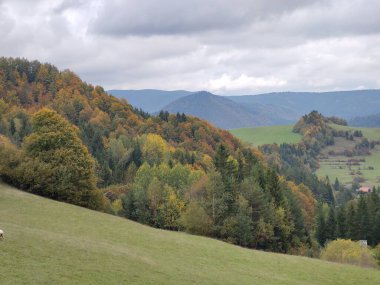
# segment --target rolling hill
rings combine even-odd
[[[380,146],[377,145],[371,150],[369,155],[364,155],[349,157],[342,155],[332,155],[332,152],[338,153],[355,148],[355,144],[359,143],[362,138],[356,138],[352,141],[339,137],[335,139],[335,144],[324,148],[319,156],[319,168],[315,173],[320,177],[324,177],[329,176],[330,180],[334,181],[337,177],[342,184],[351,184],[354,178],[361,178],[361,185],[380,186],[380,176],[378,172],[380,168]],[[286,125],[284,126],[269,126],[261,127],[236,129],[230,130],[231,133],[242,140],[242,141],[255,146],[274,143],[280,144],[283,143],[298,143],[303,138],[299,134],[292,132],[293,125]],[[347,126],[332,124],[330,126],[339,131],[361,131],[364,137],[371,141],[380,141],[380,128],[367,128]]]
[[[146,89],[142,90],[111,90],[107,91],[114,96],[120,98],[127,99],[129,103],[135,107],[140,108],[149,113],[154,113],[161,110],[165,106],[171,102],[176,100],[179,98],[192,94],[192,92],[180,90],[172,91],[167,91],[151,89]]]
[[[231,118],[228,118],[230,112],[218,113],[220,106],[220,100],[207,101],[207,111],[197,110],[197,107],[201,107],[198,96],[193,96],[194,92],[182,91],[140,90],[109,90],[110,93],[120,98],[126,98],[131,104],[148,112],[153,113],[160,111],[162,109],[169,109],[175,112],[179,111],[188,114],[203,114],[203,118],[218,126],[223,126],[219,122],[229,119],[234,121],[231,128],[239,128],[256,126],[261,125],[283,125],[296,123],[299,117],[312,111],[317,110],[327,116],[336,116],[344,118],[348,120],[353,119],[352,123],[355,125],[365,126],[371,126],[372,117],[368,118],[360,118],[377,114],[380,107],[380,90],[361,90],[326,92],[291,92],[271,93],[255,95],[233,96],[219,96],[234,102],[237,104],[225,101],[229,109],[234,109],[231,113]],[[208,115],[213,109],[217,110],[212,116]],[[185,100],[184,97],[191,96]]]
[[[113,216],[67,204],[50,200],[26,193],[0,183],[0,227],[6,232],[5,240],[0,241],[0,283],[4,285],[25,284],[293,284],[337,285],[342,284],[380,284],[379,271],[307,258],[249,250],[211,239],[177,232],[172,232],[155,229]]]
[[[337,177],[342,182],[346,184],[352,183],[353,179],[360,179],[360,185],[376,186],[380,186],[380,176],[378,171],[380,168],[380,147],[378,144],[371,150],[369,155],[364,155],[349,157],[341,155],[331,155],[331,152],[340,152],[354,148],[356,143],[360,142],[361,138],[355,138],[353,142],[342,138],[336,138],[333,146],[326,147],[322,152],[320,156],[320,167],[317,172],[318,175],[322,177],[328,175],[332,181]],[[364,137],[371,141],[380,141],[380,128],[362,128],[346,126],[332,125],[333,128],[337,130],[349,131],[353,131],[357,130],[362,132]]]
[[[284,143],[296,143],[302,140],[302,135],[292,132],[293,126],[291,125],[284,125],[282,126],[271,126],[248,128],[243,128],[230,130],[231,133],[245,142],[251,144],[255,146],[259,146],[265,144],[270,144],[275,143],[279,144]]]
[[[255,110],[257,105],[271,106],[280,106],[287,111],[282,117],[296,121],[301,116],[314,110],[316,110],[327,116],[335,116],[347,119],[359,116],[377,114],[380,107],[380,90],[354,90],[352,91],[318,92],[290,92],[272,93],[256,95],[238,96],[230,96],[229,98],[234,101],[245,106],[248,110]]]
[[[265,119],[250,112],[240,105],[224,97],[211,94],[211,93],[202,91],[183,97],[172,102],[162,109],[172,113],[177,113],[177,112],[195,116],[206,120],[218,127],[226,129],[230,129],[234,128],[261,125],[265,124]]]
[[[349,125],[359,127],[369,127],[373,128],[380,127],[380,113],[375,114],[366,116],[360,116],[353,118],[349,121]]]

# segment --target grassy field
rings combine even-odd
[[[270,126],[250,128],[243,128],[230,130],[231,133],[242,140],[244,142],[249,143],[255,146],[260,146],[258,145],[277,143],[277,144],[286,143],[297,143],[301,141],[302,137],[301,135],[292,132],[293,126],[291,125],[286,125],[282,126]]]
[[[0,241],[0,285],[31,284],[293,284],[380,284],[380,271],[326,262],[320,260],[269,253],[245,249],[212,239],[185,234],[154,229],[117,217],[46,199],[19,191],[0,183],[0,226],[6,233],[5,241]]]
[[[331,181],[334,181],[336,177],[342,182],[350,185],[355,177],[361,177],[365,180],[360,185],[373,186],[380,186],[380,146],[378,145],[371,151],[371,155],[350,157],[342,156],[334,156],[328,155],[329,151],[339,152],[345,149],[353,148],[355,144],[362,139],[356,137],[354,143],[343,138],[335,138],[335,146],[330,146],[324,149],[320,158],[320,167],[317,171],[317,175],[322,177],[328,175]],[[338,130],[362,130],[363,136],[371,140],[380,140],[380,129],[376,128],[360,128],[336,125],[332,124],[332,127]],[[359,160],[359,162],[352,164],[352,159]]]

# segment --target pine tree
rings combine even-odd
[[[356,218],[356,210],[353,204],[354,203],[350,203],[346,212],[346,216],[347,226],[348,231],[347,238],[354,240],[355,240],[359,239],[357,237]]]
[[[329,240],[335,240],[336,238],[336,216],[334,208],[331,206],[330,205],[326,225],[326,239]]]
[[[319,204],[317,209],[316,218],[316,236],[318,243],[322,246],[325,244],[326,240],[326,225],[325,218],[323,210],[323,204]]]
[[[340,238],[345,239],[349,237],[348,227],[346,214],[346,208],[344,207],[340,207],[337,213],[337,237]]]
[[[367,240],[369,233],[370,226],[368,208],[366,201],[362,195],[359,200],[357,208],[357,212],[355,222],[357,230],[357,236],[356,238],[360,240]]]
[[[334,184],[334,189],[335,191],[339,191],[340,189],[340,183],[338,179],[339,178],[336,178]]]

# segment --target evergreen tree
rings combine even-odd
[[[335,240],[336,238],[336,216],[334,208],[331,206],[330,205],[326,225],[326,239],[329,240]]]
[[[349,233],[348,229],[346,208],[342,206],[343,207],[340,207],[337,213],[337,237],[340,238],[345,239],[349,237]]]
[[[325,243],[327,238],[326,235],[326,225],[325,216],[323,210],[323,205],[321,204],[319,204],[317,208],[316,219],[316,237],[318,242],[322,247]]]
[[[339,178],[336,178],[334,184],[334,189],[335,191],[339,191],[340,189],[340,183],[338,179]]]
[[[355,222],[357,230],[357,234],[356,238],[360,240],[367,240],[369,235],[370,225],[368,209],[367,203],[364,197],[362,195],[359,199],[358,205],[357,206],[357,210]]]

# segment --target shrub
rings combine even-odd
[[[356,242],[350,240],[338,239],[327,244],[321,254],[321,259],[334,262],[351,264],[360,266],[365,267],[376,267],[376,262],[370,250],[365,246],[363,246]]]

